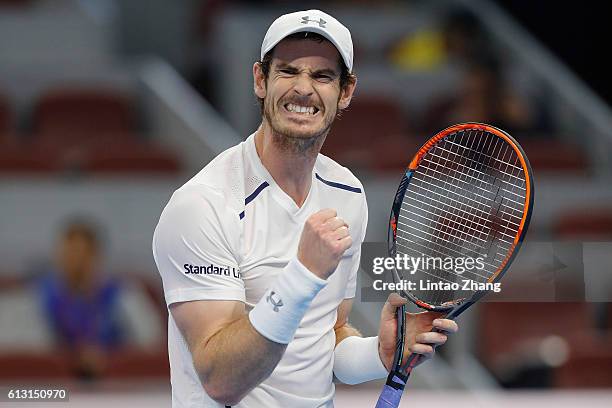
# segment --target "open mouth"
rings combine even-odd
[[[306,116],[316,116],[319,111],[318,107],[312,106],[303,106],[291,103],[288,103],[284,105],[284,107],[288,112],[294,113]]]

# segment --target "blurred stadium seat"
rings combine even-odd
[[[596,208],[582,208],[578,210],[574,209],[566,213],[560,214],[553,222],[551,227],[553,235],[559,239],[590,240],[608,240],[612,239],[612,205],[606,208],[600,206]]]
[[[593,319],[592,311],[587,303],[571,302],[555,303],[551,302],[545,303],[524,302],[520,303],[512,302],[489,302],[483,307],[479,309],[480,330],[479,352],[482,359],[489,366],[494,365],[500,354],[510,352],[516,349],[523,340],[530,339],[536,339],[551,335],[568,336],[591,328]],[[563,325],[556,319],[551,316],[563,316]]]
[[[0,380],[6,381],[25,380],[46,380],[50,379],[57,380],[64,380],[72,377],[73,373],[68,360],[60,353],[55,352],[51,353],[39,353],[27,351],[21,352],[6,352],[0,353]]]
[[[480,309],[479,344],[479,355],[486,366],[504,382],[513,386],[547,386],[567,388],[586,387],[612,387],[612,378],[608,375],[612,367],[612,353],[609,348],[612,337],[612,333],[595,330],[595,310],[592,304],[585,302],[510,303],[490,303]],[[537,372],[537,376],[530,378],[530,373]],[[534,378],[538,378],[537,383],[530,383]]]
[[[168,359],[167,349],[164,344],[164,347],[156,352],[137,350],[127,350],[111,355],[108,360],[103,376],[108,379],[132,378],[168,378],[170,371]]]
[[[542,140],[533,140],[525,137],[520,140],[521,145],[524,149],[534,170],[535,171],[568,172],[585,175],[589,172],[589,166],[585,152],[578,146],[566,143],[559,140],[552,139]]]
[[[5,144],[0,148],[0,174],[6,175],[27,174],[41,176],[56,176],[64,174],[77,174],[82,176],[93,175],[120,175],[124,174],[159,175],[176,175],[181,169],[180,162],[174,153],[153,144],[141,142],[101,143],[93,143],[83,146],[74,145],[63,147],[42,142],[19,143]]]
[[[373,95],[358,95],[353,99],[349,108],[335,121],[331,131],[326,140],[322,152],[345,166],[381,170],[402,168],[414,153],[414,148],[418,145],[409,137],[408,126],[408,118],[397,101],[389,97]]]
[[[554,338],[568,346],[570,355],[574,350],[575,344],[569,344],[570,339],[581,333],[593,333],[593,311],[588,303],[580,302],[490,302],[479,309],[478,354],[485,365],[505,384],[511,386],[548,386],[553,368],[544,356],[547,339]],[[540,370],[537,377],[540,382],[532,384],[527,373],[532,370]],[[564,363],[563,350],[551,352],[559,354],[560,364]],[[548,371],[548,376],[542,373]]]
[[[572,346],[568,360],[562,365],[554,370],[553,381],[553,385],[560,388],[603,388],[612,386],[612,380],[609,375],[612,371],[612,351],[610,348],[611,335],[591,336],[586,333],[570,336],[569,341]]]
[[[42,95],[35,107],[32,120],[33,132],[40,134],[51,134],[60,140],[65,137],[71,138],[74,134],[81,135],[85,134],[89,135],[135,132],[136,124],[132,103],[128,97],[120,92],[109,89],[67,87],[54,89]]]
[[[14,120],[12,116],[12,110],[7,99],[0,93],[0,144],[8,133],[12,131]]]
[[[116,174],[173,175],[181,170],[180,162],[174,153],[149,141],[139,133],[132,102],[124,93],[103,88],[85,87],[65,87],[48,91],[41,97],[33,109],[31,129],[33,133],[27,137],[16,137],[13,131],[13,120],[9,102],[0,97],[0,172],[4,175],[22,174],[55,176],[63,174]]]
[[[19,174],[49,175],[56,174],[63,168],[57,156],[53,154],[48,150],[35,145],[10,143],[5,143],[0,146],[0,174],[4,176]]]
[[[152,144],[136,143],[128,143],[124,142],[119,144],[109,144],[100,149],[93,149],[84,162],[81,170],[90,174],[123,174],[128,173],[133,174],[137,173],[148,174],[176,174],[180,169],[180,163],[178,159],[175,155],[168,151]]]

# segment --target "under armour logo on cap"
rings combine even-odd
[[[304,24],[308,24],[309,22],[318,23],[321,28],[325,28],[325,25],[328,23],[322,18],[317,19],[319,20],[311,20],[308,15],[301,17],[301,23]]]

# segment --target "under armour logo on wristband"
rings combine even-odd
[[[318,23],[321,28],[325,28],[325,26],[327,22],[321,18],[317,20],[313,20],[309,19],[309,16],[304,16],[300,19],[302,19],[301,23],[304,24],[308,24],[309,22]]]
[[[267,296],[266,299],[267,302],[272,304],[274,312],[278,312],[280,307],[284,306],[283,305],[282,299],[273,291],[271,291],[270,295]]]

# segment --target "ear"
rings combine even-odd
[[[260,62],[256,62],[253,66],[254,94],[259,98],[263,99],[266,95],[266,83],[262,68]]]
[[[340,97],[338,103],[338,109],[341,110],[346,109],[349,105],[356,87],[357,79],[354,75],[353,77],[345,87],[345,88],[340,90]]]

